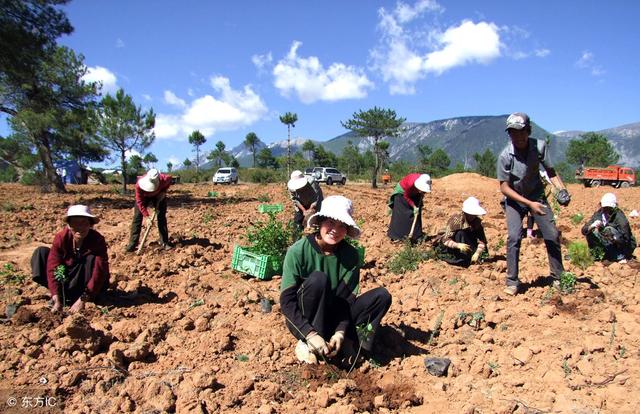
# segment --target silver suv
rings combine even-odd
[[[316,167],[312,169],[308,167],[305,171],[305,175],[312,175],[316,180],[320,182],[324,182],[328,185],[331,185],[335,183],[338,183],[343,185],[346,184],[346,176],[336,169],[328,167]]]
[[[233,184],[238,184],[238,174],[236,168],[230,167],[225,168],[219,168],[212,178],[213,184],[224,184],[222,183],[230,184],[235,183]]]

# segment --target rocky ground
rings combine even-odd
[[[96,227],[109,241],[113,289],[104,303],[89,305],[82,315],[52,315],[47,307],[48,292],[26,278],[21,284],[2,284],[2,304],[21,303],[15,315],[0,322],[0,411],[11,412],[5,401],[13,395],[19,408],[25,397],[54,396],[57,407],[34,412],[96,413],[147,412],[346,413],[358,412],[455,413],[634,413],[640,411],[640,289],[637,283],[639,263],[595,263],[583,271],[565,260],[565,266],[578,277],[575,293],[561,294],[543,283],[549,268],[542,240],[523,240],[520,271],[527,290],[514,298],[504,295],[506,223],[499,204],[498,182],[473,174],[458,174],[434,181],[432,193],[427,196],[424,220],[428,234],[438,231],[469,195],[478,197],[488,211],[484,221],[492,257],[488,262],[462,270],[434,260],[422,261],[417,270],[398,275],[388,271],[389,261],[404,246],[391,243],[385,236],[388,219],[385,203],[392,188],[371,189],[367,184],[324,187],[325,195],[342,194],[354,200],[356,218],[361,220],[367,261],[361,273],[361,290],[385,285],[394,298],[378,337],[378,362],[365,362],[354,368],[329,365],[303,366],[294,357],[295,339],[286,331],[278,303],[280,277],[265,281],[244,277],[230,269],[233,245],[242,243],[247,226],[261,217],[256,208],[261,202],[284,203],[287,209],[278,216],[287,220],[292,213],[284,186],[243,184],[237,186],[175,185],[169,193],[169,229],[177,247],[168,253],[160,250],[155,229],[142,257],[124,253],[134,200],[107,186],[69,186],[69,195],[39,194],[36,189],[14,185],[0,185],[0,267],[10,263],[20,273],[28,276],[30,255],[36,246],[50,243],[61,226],[68,204],[89,203],[102,220]],[[572,184],[573,202],[560,212],[559,222],[564,244],[581,239],[580,228],[569,219],[578,212],[589,218],[606,188],[584,188]],[[425,357],[445,357],[453,361],[445,377],[432,376],[425,368]],[[615,190],[623,210],[640,209],[640,189]],[[261,298],[274,301],[271,313],[262,311]],[[638,218],[630,219],[635,236],[640,236]],[[218,197],[207,197],[208,191],[218,191]]]

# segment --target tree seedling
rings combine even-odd
[[[593,259],[592,254],[586,242],[576,241],[569,244],[568,249],[568,253],[571,263],[576,266],[583,270],[584,270],[593,264]]]
[[[576,283],[577,281],[576,277],[573,273],[569,272],[563,272],[560,277],[560,284],[559,288],[561,293],[568,294],[574,292]]]
[[[499,375],[499,371],[498,371],[500,367],[498,363],[491,361],[489,361],[488,364],[489,368],[491,372],[491,375],[495,375],[495,376]]]
[[[249,361],[249,357],[245,354],[238,354],[236,357],[237,360],[241,362],[245,362]]]
[[[441,310],[439,315],[435,323],[433,328],[430,333],[429,338],[427,342],[430,345],[437,336],[439,336],[440,331],[444,314],[444,310]]]
[[[564,359],[563,362],[562,367],[566,378],[567,377],[572,373],[572,370],[569,365],[567,359]]]
[[[204,305],[204,300],[202,299],[198,299],[191,303],[188,309],[189,310],[190,310],[196,307]]]
[[[5,285],[9,284],[16,285],[20,285],[24,283],[26,276],[19,273],[11,263],[5,263],[0,271],[0,284]]]
[[[63,300],[63,308],[66,304],[65,287],[65,283],[67,279],[66,269],[64,265],[60,264],[54,270],[54,279],[60,283],[61,284]]]
[[[577,225],[579,224],[583,221],[584,217],[585,216],[581,213],[577,213],[572,216],[571,217],[570,219],[573,225]]]

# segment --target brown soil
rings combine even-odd
[[[0,266],[11,262],[22,274],[29,275],[30,255],[36,246],[50,244],[56,231],[62,228],[65,208],[72,203],[90,203],[102,220],[96,227],[109,241],[113,289],[103,302],[88,305],[82,316],[50,314],[47,291],[28,280],[18,286],[3,284],[0,310],[10,303],[23,304],[11,320],[0,320],[0,392],[10,391],[19,400],[35,388],[58,398],[59,406],[69,413],[171,412],[326,413],[379,412],[523,413],[542,412],[593,413],[632,413],[640,411],[636,396],[640,390],[640,291],[636,281],[640,263],[595,263],[583,271],[565,260],[565,267],[579,278],[575,292],[563,295],[547,287],[548,264],[543,242],[523,239],[520,268],[526,292],[515,297],[504,296],[506,222],[499,205],[500,196],[497,181],[466,172],[434,181],[433,192],[426,197],[425,231],[435,234],[468,195],[479,197],[488,212],[484,221],[492,257],[488,262],[462,270],[434,260],[422,262],[417,270],[398,276],[387,269],[390,259],[404,246],[390,242],[386,236],[388,218],[385,204],[392,187],[372,189],[366,184],[324,187],[325,195],[342,194],[354,200],[356,219],[363,219],[362,243],[366,248],[366,263],[361,272],[362,291],[383,285],[393,294],[393,303],[377,338],[377,362],[359,363],[349,375],[349,366],[303,366],[294,357],[295,340],[286,329],[279,308],[279,277],[266,282],[244,277],[230,269],[233,244],[243,244],[245,229],[260,217],[256,208],[266,197],[287,207],[282,220],[292,215],[284,185],[212,187],[208,185],[177,185],[170,190],[168,215],[170,234],[178,246],[171,252],[161,250],[155,229],[142,256],[124,254],[134,201],[106,186],[69,186],[69,195],[39,194],[33,189],[16,185],[0,185],[4,200],[0,209]],[[562,209],[558,222],[565,244],[581,239],[580,228],[569,219],[578,212],[589,218],[606,188],[583,188],[573,184],[571,206]],[[424,367],[425,356],[447,357],[453,361],[445,377],[432,377]],[[640,189],[615,190],[623,210],[640,209]],[[259,299],[268,298],[275,302],[272,313],[262,313]],[[635,236],[640,236],[638,219],[630,219]],[[220,194],[214,199],[206,196],[212,189]]]

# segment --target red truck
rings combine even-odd
[[[585,187],[597,187],[601,185],[610,185],[617,188],[621,187],[626,188],[635,185],[636,181],[636,175],[634,169],[627,167],[612,165],[605,168],[601,167],[581,167],[576,170],[575,178],[583,183]]]

